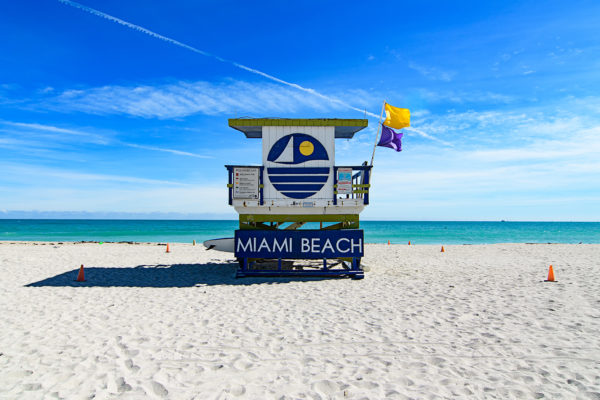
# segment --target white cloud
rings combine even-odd
[[[76,172],[67,169],[51,168],[41,165],[0,163],[0,168],[4,173],[0,185],[0,190],[3,194],[0,207],[4,209],[17,210],[91,211],[151,212],[177,212],[230,213],[231,209],[227,205],[227,189],[225,184],[214,184],[205,182],[181,182],[159,179],[150,179],[138,176]]]
[[[583,133],[586,127],[594,126],[594,120],[582,120],[584,113],[578,111],[576,104],[565,101],[558,107],[535,108],[535,107],[516,108],[500,111],[472,111],[458,112],[451,110],[444,114],[430,114],[415,118],[412,124],[444,140],[461,141],[463,145],[472,146],[483,145],[488,148],[492,143],[504,147],[509,144],[516,144],[523,145],[522,141],[526,139],[539,138],[550,139],[558,137],[570,137]]]
[[[2,207],[11,210],[74,211],[103,212],[121,212],[138,213],[163,212],[192,213],[196,212],[207,213],[231,214],[232,210],[227,204],[227,193],[223,186],[214,186],[198,185],[194,187],[166,187],[157,185],[131,188],[126,187],[82,188],[75,185],[62,185],[32,188],[28,187],[11,188],[11,193],[3,199]]]
[[[352,109],[356,111],[361,111],[360,109],[338,98],[324,94],[314,89],[305,87],[296,83],[290,82],[266,73],[255,68],[250,67],[235,61],[229,60],[196,48],[171,38],[124,20],[70,0],[58,0],[63,3],[124,26],[152,37],[194,52],[194,53],[209,57],[223,63],[229,64],[243,70],[267,79],[271,81],[308,94],[336,105],[348,109]],[[377,117],[377,115],[369,113],[371,117]]]
[[[52,156],[51,151],[54,150],[64,149],[63,143],[70,143],[76,145],[83,143],[91,143],[99,145],[112,146],[124,146],[146,150],[164,152],[184,156],[210,159],[215,157],[180,150],[139,144],[127,142],[115,138],[116,134],[112,132],[94,133],[79,129],[71,129],[35,123],[25,123],[0,120],[0,125],[12,127],[12,129],[0,129],[0,132],[4,133],[6,137],[0,137],[0,148],[7,148],[22,152],[35,153],[39,155]],[[26,134],[29,139],[20,139]]]
[[[34,123],[27,123],[8,121],[0,121],[0,124],[18,128],[21,133],[29,133],[38,131],[53,133],[58,135],[52,136],[52,139],[61,141],[69,139],[64,135],[70,135],[79,137],[78,140],[85,139],[89,142],[100,144],[108,144],[112,140],[104,135],[78,130],[62,128],[49,125]]]
[[[350,89],[336,96],[327,96],[299,91],[293,88],[269,83],[252,83],[237,81],[229,81],[221,83],[211,83],[203,81],[190,82],[180,81],[175,83],[158,85],[118,86],[109,86],[65,91],[59,95],[42,101],[38,106],[55,111],[66,112],[80,112],[102,115],[125,115],[134,117],[168,119],[185,117],[196,114],[241,116],[260,115],[279,115],[288,116],[308,110],[312,113],[316,110],[324,114],[347,109],[348,102],[357,105],[350,108],[363,114],[355,117],[364,117],[376,121],[380,116],[367,111],[379,102],[382,96],[360,89]],[[422,137],[448,145],[449,144],[422,129],[410,128],[411,132]]]
[[[434,67],[429,67],[417,64],[411,61],[408,66],[430,80],[439,80],[448,82],[452,80],[456,73],[452,71],[447,71]]]
[[[5,178],[13,181],[32,182],[40,183],[47,182],[52,182],[59,185],[65,183],[75,183],[79,186],[92,186],[100,182],[138,184],[165,185],[185,186],[187,185],[179,182],[164,180],[152,179],[122,175],[98,174],[94,173],[76,172],[69,170],[53,168],[42,166],[22,164],[10,164],[0,164],[3,170],[10,173],[9,178]]]
[[[595,99],[587,99],[582,105],[579,100],[565,100],[555,107],[551,105],[541,108],[513,108],[508,112],[496,111],[452,113],[438,115],[424,112],[415,123],[455,144],[453,149],[436,147],[429,143],[413,143],[409,135],[404,138],[404,151],[398,154],[382,149],[377,151],[373,178],[372,199],[375,209],[366,209],[365,218],[386,218],[386,213],[378,210],[398,209],[400,219],[491,219],[600,220],[600,212],[596,200],[600,198],[600,122],[598,116],[589,110],[594,108]]]
[[[561,160],[575,158],[589,157],[594,160],[600,152],[600,140],[596,137],[586,136],[572,139],[554,140],[538,140],[529,145],[516,148],[512,147],[500,149],[478,150],[465,154],[465,156],[474,159],[486,160],[488,162],[510,162],[525,161],[548,160]]]
[[[198,114],[213,115],[226,114],[242,116],[247,114],[284,113],[294,113],[306,108],[323,112],[342,109],[339,104],[333,104],[324,99],[289,88],[273,84],[254,84],[237,81],[217,84],[201,81],[196,82],[180,82],[155,86],[107,86],[82,90],[68,90],[56,97],[46,101],[46,107],[61,111],[76,111],[100,115],[121,114],[147,118],[175,118]]]
[[[130,143],[120,142],[123,144],[130,147],[148,150],[164,152],[171,153],[171,154],[187,156],[199,158],[210,159],[215,158],[212,156],[202,155],[183,151],[171,149],[163,148],[152,146],[141,145]]]
[[[434,91],[426,89],[421,89],[417,91],[421,97],[429,102],[442,103],[470,104],[474,103],[505,104],[513,102],[515,99],[511,96],[506,95],[489,91],[459,91],[455,90],[439,91]]]

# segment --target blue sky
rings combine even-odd
[[[12,211],[55,212],[55,217],[80,212],[137,216],[236,217],[226,200],[226,164],[260,163],[260,140],[249,140],[227,126],[228,117],[361,118],[365,111],[378,116],[384,98],[392,105],[412,109],[412,128],[405,131],[402,154],[380,147],[376,153],[371,205],[361,215],[367,219],[434,220],[600,220],[600,30],[598,24],[600,5],[597,1],[445,2],[279,2],[115,1],[84,0],[80,3],[191,47],[318,92],[321,97],[58,1],[0,2],[0,215],[17,215]],[[337,141],[337,164],[358,164],[370,157],[378,118],[370,117],[370,126],[350,140]]]

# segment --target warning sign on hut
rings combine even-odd
[[[233,172],[233,199],[258,199],[259,193],[259,178],[260,168],[248,168],[236,167]]]
[[[352,168],[337,168],[337,190],[338,194],[352,194]]]

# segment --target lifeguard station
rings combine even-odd
[[[359,214],[369,202],[370,175],[371,167],[367,163],[357,166],[335,166],[335,139],[350,139],[369,124],[366,119],[243,119],[229,119],[229,126],[244,133],[248,139],[262,139],[262,166],[227,165],[229,202],[239,214],[239,229],[235,231],[234,252],[240,264],[236,277],[263,276],[346,275],[358,280],[365,277],[360,262],[364,254],[364,242],[363,231],[359,229]]]

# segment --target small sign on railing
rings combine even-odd
[[[260,168],[236,167],[233,170],[233,199],[258,199],[259,193],[259,180]]]
[[[337,168],[337,190],[338,194],[352,194],[352,168]]]

